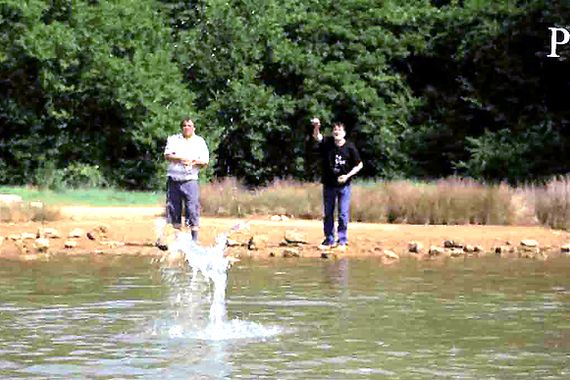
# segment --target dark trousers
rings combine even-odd
[[[324,232],[326,243],[330,244],[334,243],[334,213],[336,204],[338,203],[338,222],[337,231],[339,244],[343,245],[347,244],[348,238],[348,226],[350,211],[351,185],[338,186],[331,186],[323,185],[324,220]]]
[[[176,228],[180,228],[182,215],[183,205],[186,210],[185,221],[185,225],[188,227],[199,227],[199,221],[200,208],[199,197],[199,186],[197,180],[181,181],[176,181],[169,177],[167,183],[167,192],[166,211],[167,223],[171,224]]]

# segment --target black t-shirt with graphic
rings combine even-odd
[[[358,151],[352,142],[347,141],[340,147],[335,144],[333,138],[327,135],[319,144],[319,149],[322,160],[322,183],[329,186],[339,186],[338,180],[338,176],[346,174],[352,170],[357,165],[361,162],[361,159]],[[350,179],[345,183],[346,184],[350,183]]]

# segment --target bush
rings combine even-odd
[[[94,165],[79,163],[72,163],[64,169],[64,180],[67,187],[76,188],[80,188],[103,187],[107,186],[107,182],[103,176],[98,165]]]
[[[543,186],[537,187],[531,187],[527,189],[528,197],[534,199],[534,206],[536,211],[536,215],[539,221],[543,224],[553,228],[566,229],[570,229],[570,176],[555,178]]]
[[[416,182],[403,180],[391,181],[365,186],[355,186],[353,190],[353,198],[352,211],[353,219],[360,221],[420,224],[511,224],[514,219],[510,190],[507,186],[491,185],[485,185],[470,179],[462,179],[454,177],[433,182]]]
[[[56,164],[52,161],[48,161],[43,163],[38,167],[34,173],[33,178],[33,183],[41,189],[61,190],[65,188],[64,176],[62,171],[57,168]]]
[[[41,207],[26,203],[20,202],[16,203],[9,203],[11,204],[0,203],[0,222],[4,223],[17,222],[28,222],[30,221],[41,222],[58,220],[61,216],[58,208],[53,206],[47,206],[42,203]]]
[[[40,165],[34,174],[34,183],[41,189],[62,190],[68,188],[81,188],[104,187],[108,184],[101,172],[99,166],[81,163],[72,163],[62,169],[58,169],[53,161],[49,161]]]
[[[512,189],[505,185],[485,185],[470,179],[451,178],[432,182],[415,182],[402,180],[382,182],[354,183],[352,192],[351,213],[353,221],[422,224],[510,224],[516,222],[512,199]],[[243,217],[249,215],[283,214],[296,217],[318,219],[322,217],[322,192],[320,184],[289,181],[275,181],[269,186],[250,191],[241,185],[234,179],[225,179],[220,181],[203,186],[201,204],[206,215]]]
[[[276,181],[265,187],[251,190],[240,184],[233,178],[227,178],[202,186],[201,193],[201,202],[203,213],[207,215],[226,216],[234,216],[241,217],[251,215],[282,214],[304,218],[319,218],[321,214],[321,193],[320,186],[313,184],[303,184],[292,181]]]

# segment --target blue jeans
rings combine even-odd
[[[186,181],[176,181],[168,177],[167,188],[167,196],[166,209],[167,223],[171,224],[176,228],[180,228],[183,208],[183,204],[186,210],[185,221],[185,225],[188,227],[199,227],[199,221],[200,206],[199,201],[199,188],[198,181],[194,180]]]
[[[335,206],[338,200],[338,206],[339,210],[338,215],[338,224],[337,229],[339,245],[346,245],[348,240],[347,234],[350,211],[351,185],[347,185],[339,186],[331,186],[323,185],[324,217],[324,232],[326,243],[330,244],[334,243],[334,216]]]

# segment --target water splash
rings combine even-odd
[[[155,218],[154,221],[154,227],[155,239],[157,239],[161,237],[164,231],[167,224],[167,223],[165,218]]]
[[[183,252],[186,261],[192,269],[192,278],[194,282],[198,277],[198,275],[202,275],[206,281],[212,283],[214,290],[210,308],[209,319],[210,324],[215,326],[224,322],[226,317],[225,298],[225,294],[227,282],[227,271],[229,267],[229,260],[224,255],[227,239],[227,234],[222,234],[216,238],[216,244],[211,247],[202,247],[192,240],[191,234],[187,233],[179,233],[176,239],[168,249],[172,252]]]
[[[281,328],[274,326],[266,327],[256,323],[235,319],[228,322],[227,318],[226,301],[227,274],[231,264],[229,259],[224,255],[226,247],[228,235],[223,233],[217,237],[215,245],[208,247],[202,246],[193,241],[190,233],[179,232],[173,243],[168,247],[171,253],[181,252],[192,271],[190,283],[185,286],[175,286],[173,290],[174,298],[170,301],[175,306],[178,322],[167,327],[168,336],[172,338],[191,338],[205,340],[216,340],[267,338],[281,333]],[[205,305],[210,302],[207,325],[204,327],[201,323]],[[232,230],[247,228],[247,224],[241,224],[234,226]],[[204,296],[204,290],[209,290],[209,295]]]

